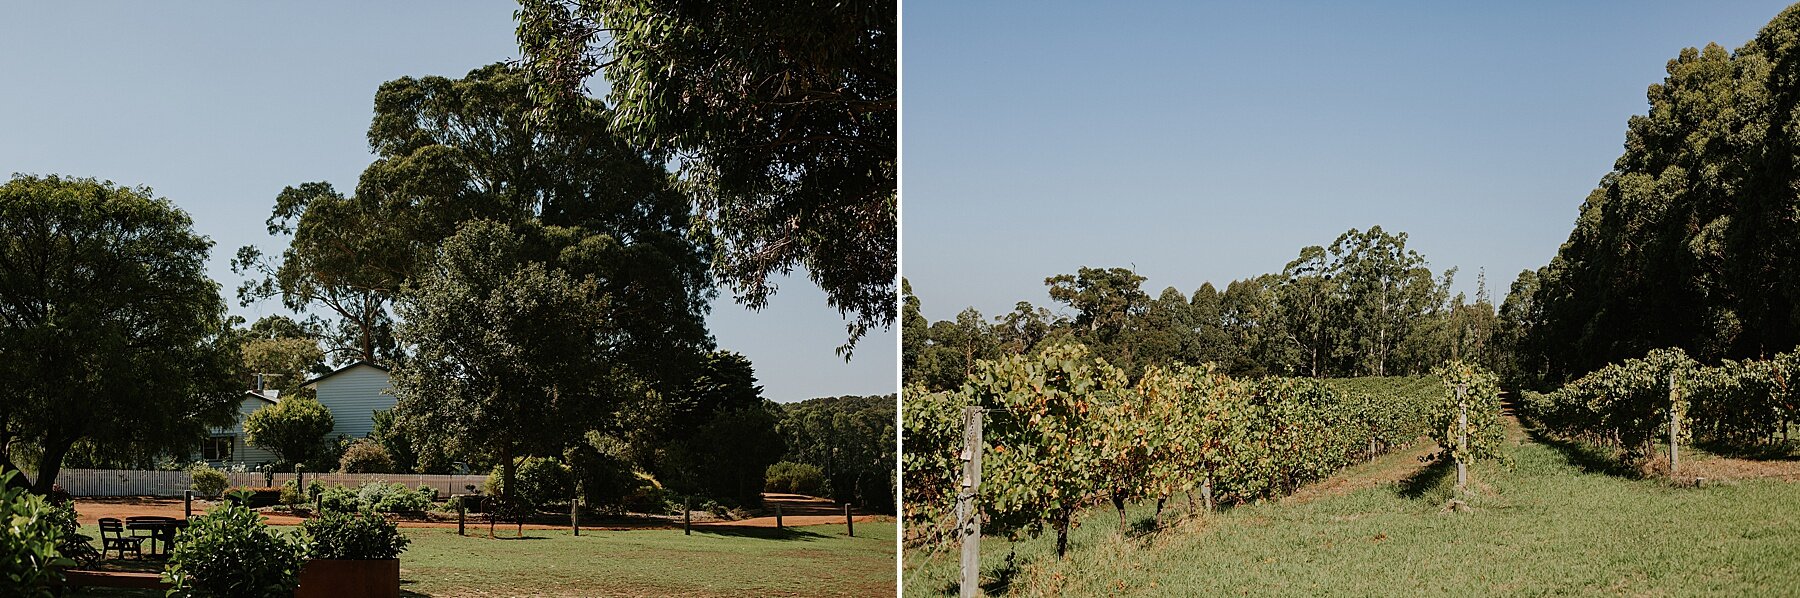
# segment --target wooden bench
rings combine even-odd
[[[162,581],[160,573],[115,571],[71,570],[64,570],[65,580],[59,585],[59,589],[71,587],[100,587],[154,589],[165,590],[170,588],[172,584]]]

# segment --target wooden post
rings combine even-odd
[[[580,497],[578,492],[571,500],[571,509],[570,514],[572,531],[574,536],[579,536],[580,531],[579,522],[579,505]]]
[[[466,512],[465,497],[459,496],[455,498],[457,504],[458,526],[458,536],[465,536],[466,516]]]
[[[193,494],[192,490],[184,490],[184,519],[192,519],[192,504]]]
[[[1670,474],[1673,478],[1678,466],[1678,433],[1679,425],[1677,409],[1677,398],[1675,380],[1675,376],[1672,371],[1669,376],[1669,445],[1668,454]]]
[[[691,535],[691,497],[684,498],[683,523],[684,535]]]
[[[961,570],[960,597],[973,598],[979,594],[980,552],[980,510],[975,502],[980,485],[981,467],[983,412],[980,407],[967,407],[964,411],[964,445],[960,457],[963,461],[963,478],[957,498],[957,513],[961,546],[960,566]]]
[[[1203,479],[1201,488],[1205,510],[1210,513],[1215,509],[1215,504],[1212,489],[1212,481],[1210,475]]]
[[[853,518],[851,512],[851,507],[849,503],[844,503],[843,506],[844,514],[847,528],[847,532],[850,537],[854,537],[854,533]]]
[[[782,508],[778,504],[775,509],[775,515],[777,527],[779,529],[783,528],[783,515]]]
[[[1465,491],[1466,480],[1466,465],[1463,458],[1467,448],[1467,422],[1466,383],[1457,385],[1457,398],[1459,405],[1459,425],[1458,452],[1456,457],[1457,477],[1456,491],[1459,496]]]
[[[497,501],[484,497],[484,513],[490,524],[488,539],[495,539],[495,528],[497,517],[497,512],[498,506]]]

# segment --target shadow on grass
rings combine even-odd
[[[1398,491],[1399,496],[1409,499],[1420,499],[1433,489],[1442,486],[1445,482],[1446,478],[1454,472],[1455,466],[1452,461],[1441,459],[1434,463],[1413,473],[1400,481]]]
[[[1594,473],[1630,479],[1639,479],[1643,477],[1642,472],[1631,466],[1618,460],[1613,451],[1587,443],[1557,438],[1534,428],[1527,428],[1526,433],[1531,440],[1551,448],[1561,454],[1569,464],[1587,473]]]
[[[1800,454],[1793,441],[1782,441],[1762,446],[1742,446],[1716,442],[1695,442],[1694,447],[1718,456],[1754,461],[1782,461],[1787,462],[1800,461]]]
[[[830,538],[834,536],[792,527],[779,528],[746,526],[709,525],[705,526],[694,526],[692,530],[694,534],[699,534],[790,541],[813,541]]]

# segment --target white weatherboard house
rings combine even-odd
[[[339,437],[358,438],[369,436],[374,430],[374,412],[392,409],[395,403],[387,368],[364,361],[359,361],[307,381],[301,385],[315,390],[317,400],[333,414],[334,427],[327,439]],[[232,426],[213,429],[207,441],[202,443],[200,459],[211,465],[231,469],[252,469],[258,465],[277,461],[278,457],[268,450],[247,444],[244,439],[243,424],[250,414],[263,407],[275,404],[282,398],[274,391],[247,390],[239,406],[237,421]]]

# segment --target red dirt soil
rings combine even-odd
[[[132,516],[183,517],[183,501],[179,499],[144,497],[96,497],[75,499],[81,523],[92,526],[102,517],[121,519]],[[843,523],[842,506],[829,500],[799,495],[764,494],[765,511],[772,513],[778,505],[783,511],[783,524],[790,527]],[[623,531],[627,530],[680,528],[680,519],[672,518],[643,518],[623,521],[615,519],[583,523],[582,529]],[[739,520],[716,520],[694,521],[693,526],[774,528],[776,518],[772,515]],[[411,528],[456,528],[456,521],[427,521],[398,519],[397,526]],[[298,525],[305,519],[284,513],[263,511],[264,518],[271,525]],[[892,518],[861,511],[852,511],[855,522],[879,521]],[[567,524],[552,525],[528,523],[523,528],[534,530],[568,529]],[[192,509],[197,515],[212,507],[212,502],[196,500]],[[468,522],[469,527],[486,527],[486,521],[474,515]],[[518,528],[515,524],[500,522],[497,527]]]

